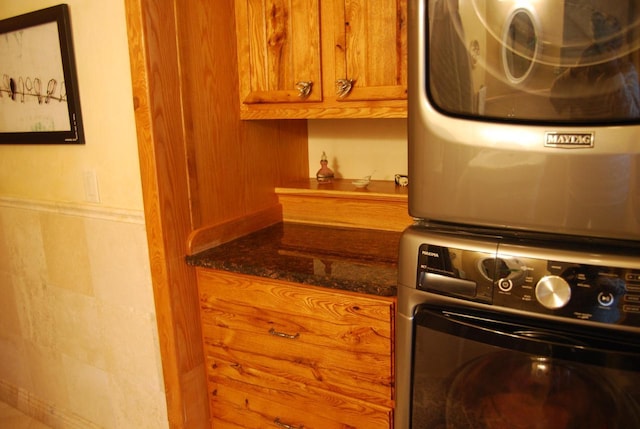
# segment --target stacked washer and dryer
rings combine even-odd
[[[396,429],[509,429],[640,428],[640,82],[640,6],[633,1],[409,0],[409,209],[416,222],[404,232],[400,245],[396,350]]]

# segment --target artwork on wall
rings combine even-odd
[[[23,143],[50,144],[84,144],[84,138],[68,6],[62,4],[6,19],[0,21],[0,143],[8,144]]]

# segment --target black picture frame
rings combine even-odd
[[[62,4],[1,20],[0,21],[0,144],[84,144],[85,142],[78,87],[68,4]]]

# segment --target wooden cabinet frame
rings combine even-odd
[[[184,257],[187,253],[230,240],[280,220],[283,213],[273,189],[287,182],[309,178],[306,121],[241,121],[238,88],[239,77],[235,39],[235,0],[217,0],[214,8],[209,0],[125,0],[131,70],[146,227],[169,425],[170,429],[204,429],[210,426],[195,269],[186,265]],[[406,102],[385,100],[385,108],[373,108],[366,102],[352,102],[348,108],[331,109],[321,106],[308,110],[317,117],[330,116],[336,112],[343,117],[367,114],[371,117],[406,115]]]
[[[308,178],[307,134],[305,121],[241,121],[239,115],[237,59],[235,40],[234,0],[215,0],[215,8],[209,0],[125,0],[130,60],[147,237],[169,424],[170,429],[204,429],[210,426],[195,270],[186,264],[185,255],[238,237],[278,221],[283,217],[273,188],[294,179]]]

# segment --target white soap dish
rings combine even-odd
[[[362,179],[354,180],[352,183],[356,188],[363,189],[367,187],[369,185],[370,181],[370,176],[366,176],[366,177]]]

